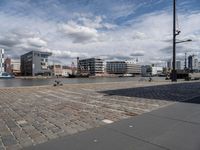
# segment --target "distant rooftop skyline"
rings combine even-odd
[[[34,50],[53,52],[55,61],[66,64],[75,61],[77,56],[81,58],[99,56],[105,59],[112,60],[130,60],[131,58],[142,57],[143,63],[162,63],[171,58],[172,52],[171,42],[172,36],[172,0],[85,0],[10,0],[0,0],[0,48],[4,48],[6,54],[11,57],[16,58],[25,53]],[[190,38],[193,42],[177,45],[177,59],[184,59],[184,52],[194,53],[200,55],[200,5],[199,0],[177,0],[177,9],[181,33],[178,39],[182,40]]]

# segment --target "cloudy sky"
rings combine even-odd
[[[16,59],[22,54],[29,51],[34,50],[48,51],[53,53],[52,59],[57,62],[61,62],[64,64],[70,64],[78,56],[82,58],[98,56],[104,59],[111,60],[121,60],[138,58],[143,64],[148,63],[161,63],[171,57],[172,53],[171,41],[172,37],[172,0],[0,0],[0,47],[5,49],[6,55]],[[184,59],[184,52],[199,54],[200,50],[200,0],[177,0],[178,18],[178,27],[182,32],[177,38],[181,40],[190,38],[194,41],[178,45],[177,50],[177,55],[178,59]]]

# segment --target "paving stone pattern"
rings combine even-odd
[[[108,83],[86,84],[66,85],[59,87],[48,86],[40,87],[5,88],[0,88],[0,150],[11,149],[21,149],[25,147],[46,142],[46,141],[70,134],[74,134],[88,129],[97,127],[107,124],[102,120],[107,119],[115,122],[116,121],[151,111],[176,102],[175,99],[182,101],[200,95],[200,83],[190,83],[181,85],[177,84],[173,84],[177,87],[171,88],[172,84],[165,82],[121,82],[119,83]],[[162,90],[159,86],[165,85]],[[112,93],[114,91],[119,91],[119,96],[116,92]],[[124,90],[129,92],[131,94],[127,94]],[[191,92],[185,92],[189,90]],[[107,94],[111,91],[111,94]]]

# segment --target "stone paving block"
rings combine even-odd
[[[47,128],[43,125],[33,125],[34,128],[41,131],[47,130]]]
[[[44,136],[42,135],[40,136],[39,136],[32,138],[34,142],[34,144],[38,144],[43,143],[49,140]]]
[[[17,127],[9,128],[9,129],[12,133],[15,132],[20,131],[22,129],[20,127],[16,126]]]
[[[19,139],[24,139],[28,138],[28,136],[23,130],[19,130],[14,132],[13,131],[13,135],[14,135],[16,139],[21,140]]]
[[[9,131],[8,128],[3,129],[5,130],[0,130],[0,136],[6,136],[11,135],[10,129]]]
[[[29,137],[33,138],[31,139],[36,139],[36,138],[41,136],[43,135],[39,132],[37,131],[33,131],[35,132],[28,133]]]
[[[122,119],[131,117],[140,114],[174,103],[173,101],[177,99],[182,100],[196,96],[200,94],[200,92],[194,90],[199,89],[200,85],[199,83],[178,84],[171,88],[171,84],[165,83],[143,83],[128,82],[124,83],[112,83],[94,84],[80,85],[82,84],[74,85],[66,85],[60,88],[54,88],[50,87],[42,88],[34,88],[36,87],[24,88],[0,89],[1,100],[0,101],[0,135],[5,136],[13,135],[17,140],[16,142],[20,145],[27,145],[32,143],[26,139],[34,139],[37,141],[33,144],[40,143],[36,139],[40,137],[43,142],[48,139],[52,139],[69,134],[73,134],[85,130],[105,125],[101,120],[108,119],[114,121],[114,122]],[[185,89],[189,89],[189,92]]]
[[[11,146],[17,144],[17,142],[15,138],[13,137],[15,136],[9,135],[5,135],[7,136],[2,136],[1,138],[4,145],[5,146]]]
[[[19,143],[22,147],[26,147],[32,145],[33,145],[33,141],[29,138],[28,137],[25,139],[23,139],[19,141]]]
[[[8,146],[7,145],[6,150],[19,150],[23,148],[18,144],[14,145]]]
[[[47,139],[51,140],[52,139],[58,138],[60,134],[58,134],[58,135],[50,132],[49,133],[45,133],[44,135]],[[67,134],[66,132],[65,134]]]
[[[0,148],[3,148],[3,143],[0,137]]]
[[[64,128],[64,131],[68,134],[74,134],[78,132],[78,130],[67,126]]]
[[[3,130],[7,129],[6,124],[2,123],[0,123],[0,131]]]
[[[0,150],[5,150],[5,147],[1,146],[0,145]]]

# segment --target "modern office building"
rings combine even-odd
[[[167,61],[167,67],[168,69],[172,69],[173,67],[173,63],[171,59]],[[181,70],[181,61],[179,60],[177,60],[175,66],[175,67],[177,70]]]
[[[147,77],[152,75],[152,66],[148,65],[143,65],[141,68],[141,74],[143,77]]]
[[[126,72],[126,68],[127,70],[125,61],[109,61],[111,62],[107,62],[106,65],[106,69],[107,73],[112,74],[125,74]]]
[[[111,62],[107,62],[106,65],[106,70],[108,74],[130,74],[134,75],[141,74],[141,66],[133,62],[127,61],[109,61]]]
[[[58,64],[53,64],[55,65],[52,65],[49,67],[51,71],[53,76],[62,76],[62,65]]]
[[[79,58],[77,58],[77,74],[81,75],[86,74],[93,76],[95,76],[102,75],[104,70],[103,64],[103,60],[98,58],[92,58],[79,60]]]
[[[175,66],[177,70],[181,70],[181,61],[179,60],[177,60],[175,65],[177,66]]]
[[[151,72],[152,76],[161,75],[163,72],[163,67],[152,67],[152,74]]]
[[[68,77],[70,73],[71,74],[76,74],[76,70],[77,68],[76,67],[72,67],[65,65],[57,64],[56,64],[49,66],[49,67],[51,71],[53,76],[59,76]]]
[[[50,75],[51,73],[51,72],[48,66],[48,57],[52,55],[52,53],[46,52],[35,51],[31,51],[21,56],[21,74],[24,76],[28,76],[45,75]]]
[[[193,70],[193,56],[191,55],[189,56],[188,57],[188,68],[189,70]]]
[[[17,75],[21,75],[21,71],[20,68],[21,64],[20,66],[20,60],[18,59],[11,59],[11,65],[12,73],[17,76]]]
[[[200,61],[198,64],[198,69],[200,73]]]
[[[191,54],[188,58],[188,66],[189,70],[193,72],[194,70],[194,72],[198,72],[199,70],[199,61],[197,57],[198,56],[192,55]]]
[[[7,57],[5,60],[4,64],[5,66],[5,72],[16,75],[16,76],[21,74],[20,69],[20,60],[14,59],[16,60]]]
[[[149,65],[144,65],[146,66],[142,66],[142,76],[146,77],[149,76],[153,76],[162,75],[163,73],[163,67],[157,67],[153,66],[153,67]]]
[[[194,70],[199,70],[199,61],[197,57],[195,57],[194,60]]]
[[[137,64],[134,62],[129,61],[125,61],[126,65],[126,74],[130,74],[137,75],[141,74],[141,65]]]
[[[1,73],[5,71],[4,66],[5,66],[4,63],[4,49],[0,49],[0,73]]]
[[[172,60],[171,59],[167,61],[167,67],[168,69],[172,69]]]
[[[62,66],[62,76],[65,77],[69,76],[69,74],[72,74],[72,71],[75,75],[76,73],[76,68],[75,67],[73,68],[68,66]],[[74,68],[74,72],[73,71]]]

